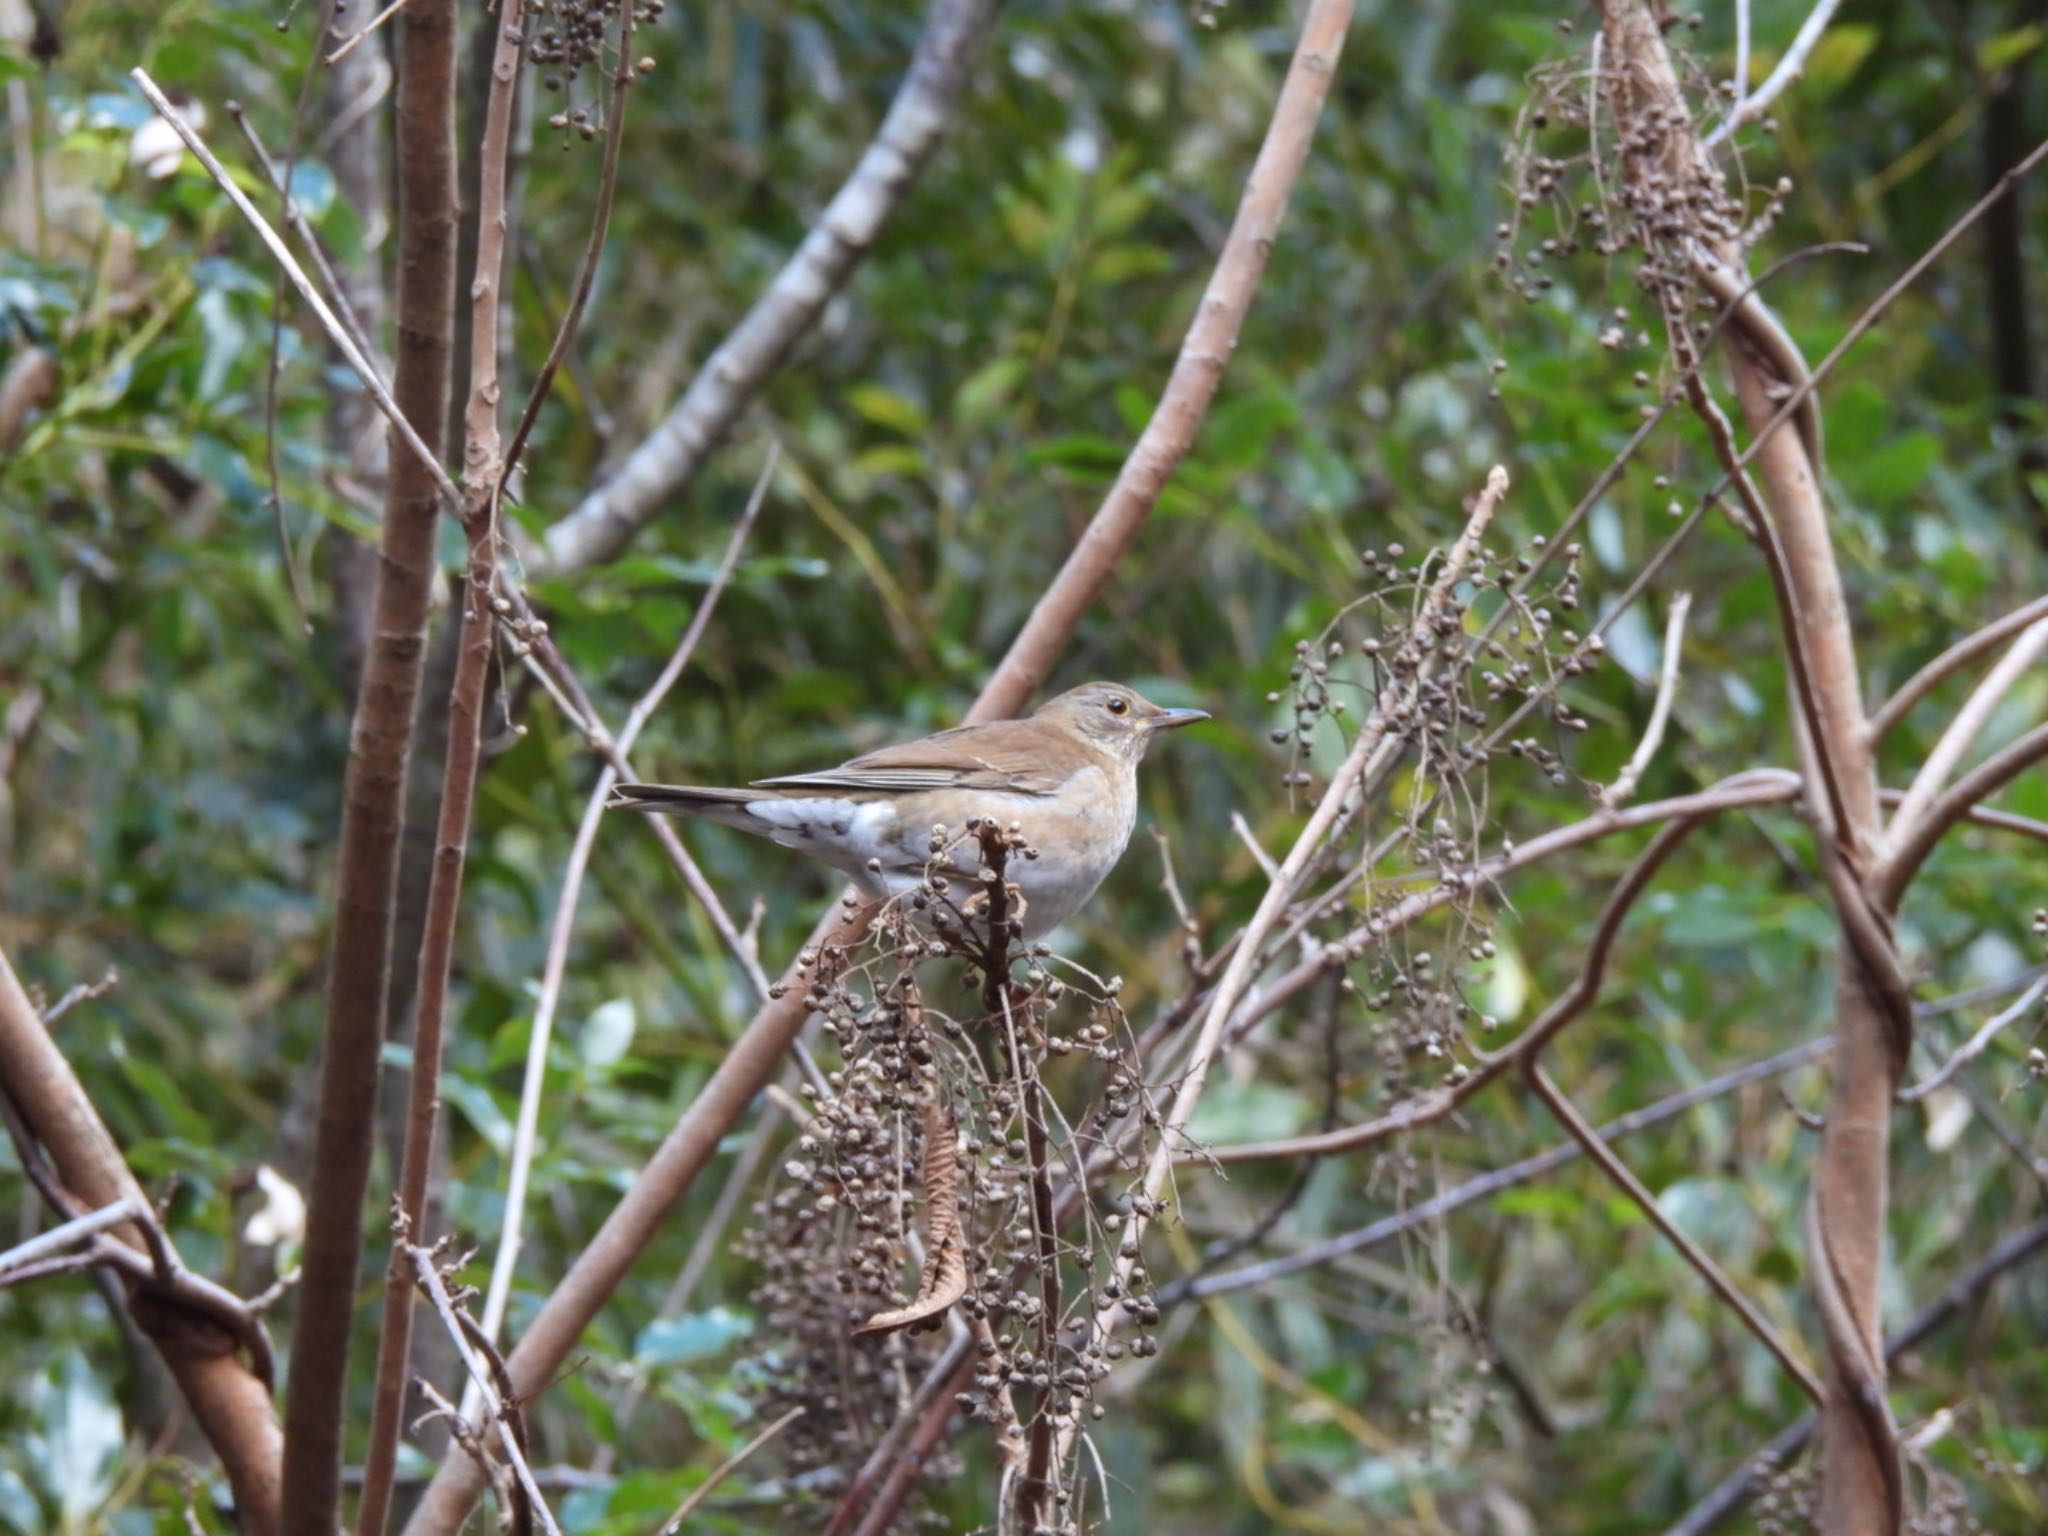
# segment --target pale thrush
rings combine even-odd
[[[937,872],[972,873],[979,860],[971,839],[957,846],[971,818],[991,819],[1023,843],[1025,856],[1007,860],[1007,877],[1025,901],[1021,927],[1027,939],[1047,932],[1081,908],[1122,855],[1136,823],[1138,764],[1154,734],[1210,718],[1200,710],[1159,707],[1123,685],[1097,682],[1062,693],[1025,719],[967,726],[865,754],[829,771],[758,780],[746,789],[622,783],[613,791],[613,808],[701,816],[793,848],[849,876],[863,895],[874,901],[917,891]],[[934,859],[935,830],[948,851]]]

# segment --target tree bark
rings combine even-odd
[[[354,722],[346,781],[320,1095],[301,1292],[286,1402],[285,1481],[292,1490],[284,1529],[293,1536],[332,1536],[338,1521],[349,1359],[383,1040],[406,771],[431,598],[439,505],[434,480],[409,452],[394,450],[380,546],[373,626]],[[455,12],[454,0],[415,0],[398,18],[397,154],[399,257],[394,393],[405,418],[438,455],[445,425],[455,284],[454,142]]]
[[[1814,1171],[1806,1217],[1809,1278],[1827,1345],[1820,1524],[1825,1536],[1872,1536],[1900,1531],[1904,1510],[1896,1431],[1887,1404],[1879,1293],[1888,1191],[1890,1112],[1912,1028],[1910,1002],[1891,937],[1888,912],[1871,881],[1883,834],[1854,644],[1822,494],[1817,415],[1803,432],[1798,418],[1777,422],[1785,394],[1804,382],[1804,363],[1752,295],[1731,303],[1726,358],[1753,447],[1728,469],[1746,501],[1757,496],[1745,477],[1750,463],[1761,485],[1759,545],[1779,594],[1795,725],[1804,741],[1812,812],[1839,924],[1834,1068],[1829,1112]],[[1691,292],[1682,274],[1720,268],[1746,291],[1746,253],[1709,223],[1726,192],[1695,131],[1653,7],[1642,0],[1603,0],[1610,60],[1609,97],[1617,122],[1633,218],[1652,262],[1669,333],[1681,365],[1691,357]],[[1694,400],[1726,455],[1727,424],[1700,384]]]
[[[131,1317],[158,1350],[223,1464],[244,1536],[269,1536],[281,1528],[280,1432],[266,1383],[237,1355],[235,1341],[217,1323],[160,1300],[145,1306],[132,1283],[125,1289]],[[88,1207],[104,1207],[126,1198],[145,1211],[150,1205],[113,1138],[6,960],[0,954],[0,1086],[47,1155],[66,1191]],[[112,1236],[144,1252],[147,1246],[131,1223],[116,1229]]]
[[[337,197],[362,217],[362,245],[357,260],[337,262],[345,295],[366,337],[380,336],[385,318],[386,292],[381,260],[388,225],[389,183],[386,167],[387,143],[380,97],[389,87],[390,61],[376,42],[352,49],[323,75],[320,120],[328,125],[327,162],[335,178]],[[369,644],[377,565],[377,550],[363,540],[344,535],[331,539],[329,569],[334,591],[333,613],[342,679],[351,699],[357,693]],[[346,479],[344,494],[383,498],[388,460],[379,412],[367,393],[359,386],[332,392],[326,425],[328,445]],[[340,42],[347,24],[337,21],[328,34],[328,46]],[[328,355],[339,366],[347,365],[331,343]]]

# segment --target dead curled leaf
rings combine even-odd
[[[960,1217],[957,1128],[951,1111],[935,1092],[924,1109],[924,1181],[928,1234],[925,1266],[915,1298],[904,1306],[876,1313],[855,1329],[855,1336],[881,1335],[909,1328],[931,1325],[965,1294],[968,1276],[964,1232]]]

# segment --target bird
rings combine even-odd
[[[1154,736],[1211,718],[1199,709],[1161,707],[1121,683],[1093,682],[1063,692],[1025,718],[963,726],[859,756],[835,768],[756,781],[744,788],[627,783],[614,786],[610,808],[700,817],[769,839],[846,874],[869,902],[929,889],[934,874],[972,877],[979,868],[979,852],[961,848],[970,819],[991,819],[1024,845],[1024,858],[1007,860],[1006,879],[1022,899],[1020,929],[1026,940],[1041,937],[1080,910],[1119,860],[1135,828],[1138,766]]]

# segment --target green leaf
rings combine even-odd
[[[755,1325],[752,1315],[719,1305],[703,1312],[655,1321],[642,1330],[634,1344],[634,1362],[645,1368],[679,1365],[721,1354],[732,1344],[751,1335]]]
[[[1979,49],[1979,67],[1985,74],[1993,74],[2006,69],[2037,51],[2048,36],[2048,29],[2037,23],[1997,33],[1986,39]]]
[[[1015,391],[1029,376],[1029,360],[1020,356],[1003,356],[985,363],[966,378],[954,394],[953,419],[962,431],[973,431],[998,414],[1008,403]]]
[[[1310,1105],[1300,1094],[1274,1084],[1254,1080],[1243,1082],[1220,1082],[1211,1087],[1200,1100],[1187,1132],[1194,1141],[1204,1145],[1271,1139],[1290,1135],[1301,1129],[1310,1114]]]
[[[487,1089],[463,1077],[445,1076],[442,1085],[443,1096],[499,1156],[510,1154],[514,1127]]]
[[[629,998],[611,999],[593,1011],[586,1023],[579,1040],[579,1053],[586,1070],[601,1071],[617,1065],[627,1054],[636,1031],[637,1020],[635,1007]]]
[[[929,434],[929,423],[922,408],[906,397],[877,384],[857,384],[848,389],[845,398],[857,414],[874,424],[913,438],[923,438]]]

